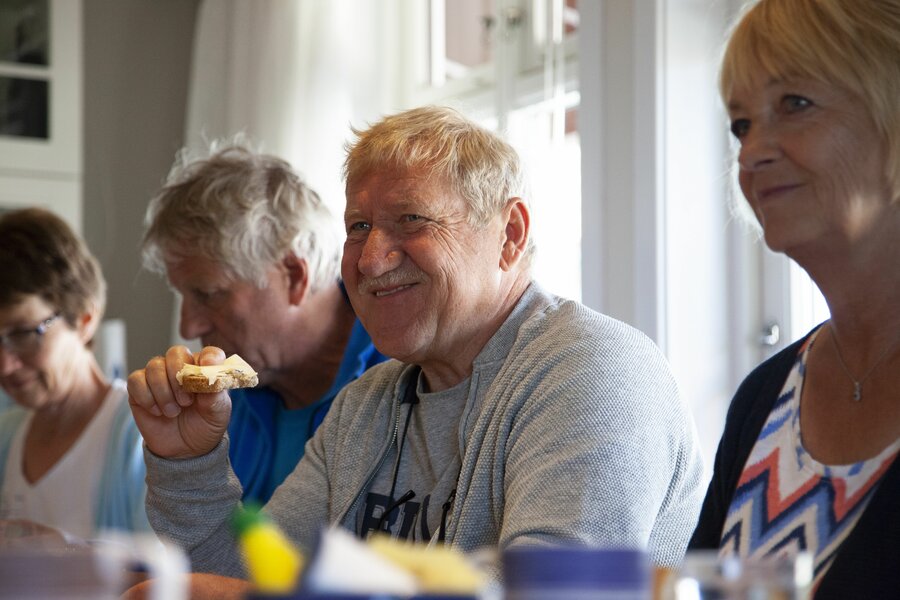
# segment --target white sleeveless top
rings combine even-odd
[[[22,467],[25,436],[31,424],[33,413],[25,418],[12,440],[5,468],[5,476],[0,489],[0,518],[29,519],[61,530],[84,539],[96,538],[96,510],[98,489],[103,471],[112,421],[121,403],[127,401],[127,392],[123,381],[115,381],[98,411],[66,454],[34,484],[29,483],[24,476]]]

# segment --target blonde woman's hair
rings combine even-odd
[[[496,134],[470,121],[457,111],[447,107],[425,106],[386,117],[365,130],[352,129],[357,141],[347,145],[347,156],[344,164],[343,173],[348,188],[372,172],[385,169],[405,171],[418,170],[429,176],[442,177],[469,205],[469,221],[475,225],[482,225],[501,212],[511,198],[520,198],[527,204],[526,182],[518,154],[513,147]],[[533,246],[529,240],[528,254],[533,254]]]
[[[146,230],[141,247],[145,268],[165,275],[165,258],[169,252],[206,258],[221,263],[237,278],[265,287],[267,269],[281,261],[290,251],[308,263],[311,290],[316,291],[338,280],[342,243],[338,222],[314,191],[308,187],[287,162],[277,157],[256,151],[241,137],[226,143],[214,142],[203,156],[192,156],[186,149],[180,152],[169,174],[166,184],[150,202],[145,217]]]
[[[760,67],[773,78],[806,77],[844,89],[858,96],[886,141],[887,157],[887,176],[892,186],[895,198],[900,197],[900,0],[761,0],[749,3],[733,29],[725,49],[720,72],[720,94],[726,103],[734,86],[748,85],[751,67]]]

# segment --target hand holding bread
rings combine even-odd
[[[258,377],[254,370],[237,355],[226,360],[225,354],[220,348],[208,346],[195,355],[185,346],[173,346],[162,356],[152,358],[144,368],[133,372],[128,379],[129,400],[135,420],[147,446],[154,454],[167,458],[183,458],[204,455],[218,446],[227,429],[231,414],[231,400],[225,390],[238,386],[256,385]]]

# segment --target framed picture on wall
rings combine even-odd
[[[17,136],[27,138],[46,139],[50,137],[49,89],[50,63],[50,23],[49,0],[1,0],[0,5],[0,136]]]
[[[49,0],[1,0],[0,5],[0,61],[8,63],[49,66]]]
[[[49,83],[46,79],[0,76],[0,135],[42,139],[49,139]]]

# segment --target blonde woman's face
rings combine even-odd
[[[762,227],[767,244],[771,249],[793,255],[818,246],[859,239],[875,226],[890,203],[890,188],[886,175],[886,144],[860,99],[848,91],[813,80],[800,78],[774,80],[758,67],[749,79],[750,85],[734,88],[727,100],[732,133],[740,145],[738,159],[740,187]]]

